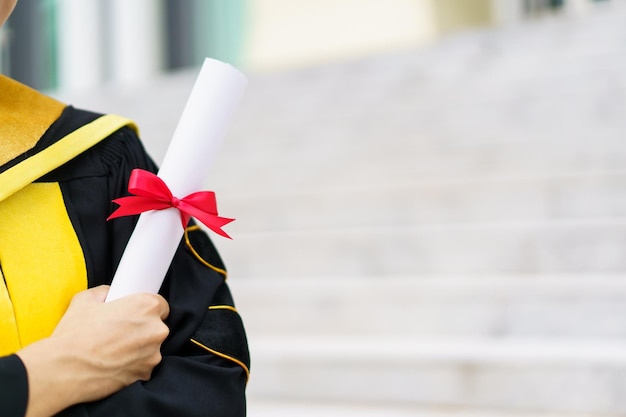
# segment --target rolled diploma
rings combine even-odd
[[[167,184],[174,196],[181,198],[193,192],[201,191],[209,170],[232,119],[247,84],[247,79],[242,73],[230,65],[206,57],[163,160],[158,176]],[[106,301],[111,301],[130,294],[143,292],[158,293],[183,234],[178,209],[172,209],[149,211],[141,214],[126,247],[114,276]]]

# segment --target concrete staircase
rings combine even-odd
[[[623,385],[626,369],[626,350],[623,341],[626,286],[618,279],[577,278],[572,276],[500,276],[490,277],[432,277],[275,280],[259,280],[255,284],[239,281],[232,283],[240,308],[246,316],[255,367],[259,379],[253,379],[249,390],[254,407],[256,399],[346,403],[394,406],[418,416],[425,404],[435,407],[464,407],[465,412],[480,409],[486,416],[499,410],[502,415],[516,415],[511,411],[566,413],[592,415],[619,415],[624,412]]]
[[[624,10],[619,6],[590,15],[535,22],[524,26],[464,34],[424,49],[262,78],[257,95],[251,95],[233,140],[242,139],[233,155],[219,160],[225,189],[222,207],[240,217],[234,242],[218,242],[231,267],[233,288],[249,328],[253,355],[253,379],[250,385],[251,412],[259,399],[398,407],[413,416],[452,406],[477,415],[528,413],[619,415],[626,413],[626,280],[625,155],[626,75]],[[393,407],[380,414],[393,416]],[[239,172],[234,160],[246,167]]]
[[[425,48],[277,74],[254,75],[237,119],[213,170],[208,186],[218,192],[221,213],[238,219],[227,228],[234,241],[214,239],[230,269],[230,283],[249,332],[253,363],[249,392],[251,417],[292,415],[383,416],[605,416],[626,414],[626,111],[626,9],[623,2],[613,1],[584,16],[563,16],[455,36]],[[140,122],[148,148],[160,160],[196,73],[185,72],[160,81],[157,89],[115,90],[73,99],[79,106],[126,114]]]

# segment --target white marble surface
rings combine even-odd
[[[254,399],[249,402],[248,417],[318,417],[322,416],[337,417],[609,417],[608,415],[586,414],[539,413],[535,412],[530,413],[500,410],[473,409],[452,407],[413,407],[386,405],[375,405],[308,402],[268,401],[256,401]]]
[[[237,306],[244,318],[250,336],[297,336],[306,335],[394,337],[400,335],[418,337],[523,337],[555,339],[569,338],[582,339],[615,339],[626,340],[626,280],[623,276],[513,275],[463,276],[411,276],[381,279],[377,277],[356,277],[280,279],[232,279],[231,287],[236,296]]]
[[[626,218],[617,217],[579,220],[562,219],[556,220],[460,223],[414,225],[390,225],[246,233],[244,218],[228,230],[236,240],[216,242],[229,265],[232,276],[247,277],[296,277],[379,276],[439,274],[498,274],[517,273],[538,274],[597,273],[618,274],[626,272],[626,242],[623,238],[626,233]]]
[[[509,410],[566,413],[617,414],[626,412],[626,403],[619,391],[626,371],[626,343],[571,340],[554,341],[519,339],[504,340],[459,338],[449,339],[397,337],[393,338],[353,337],[326,337],[318,336],[291,338],[251,339],[251,347],[258,356],[253,362],[252,375],[248,391],[252,398],[275,398],[356,402],[364,404],[381,402],[417,406],[422,405],[485,408],[503,408]]]

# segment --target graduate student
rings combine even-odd
[[[249,356],[244,329],[225,281],[227,271],[206,233],[191,223],[187,228],[159,294],[139,294],[104,303],[110,282],[134,226],[137,216],[105,221],[116,207],[111,201],[125,194],[131,169],[140,168],[154,172],[158,169],[143,149],[132,123],[125,119],[78,110],[39,93],[0,74],[0,278],[0,417],[46,416],[87,417],[200,416],[245,417],[245,389],[249,372]],[[18,0],[0,0],[0,25],[5,22]]]

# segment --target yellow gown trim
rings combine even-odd
[[[184,236],[185,242],[187,247],[194,256],[200,263],[209,268],[217,272],[223,276],[225,280],[228,278],[227,271],[221,268],[215,266],[206,261],[195,249],[191,243],[188,233],[191,231],[200,230],[202,228],[198,225],[194,225],[186,228],[184,232]]]
[[[1,337],[0,354],[8,354],[35,341],[49,336],[64,313],[73,295],[87,288],[87,274],[83,251],[67,213],[59,183],[33,183],[3,201],[0,205],[0,262],[4,276],[4,281],[0,287],[0,309],[3,315],[3,320],[11,320],[12,315],[17,331],[18,340],[14,340],[16,332],[4,326]],[[8,294],[8,300],[1,295]],[[12,306],[13,312],[8,311]]]
[[[0,202],[4,199],[37,179],[87,150],[122,127],[127,126],[137,130],[133,122],[129,119],[116,115],[104,115],[90,123],[85,125],[41,151],[0,174]]]
[[[0,149],[0,166],[34,147],[37,142],[45,132],[59,117],[66,106],[58,101],[7,77],[0,75],[0,138],[2,142]]]
[[[231,356],[215,350],[208,347],[192,338],[190,341],[198,346],[215,355],[225,359],[233,362],[241,367],[244,371],[246,375],[246,380],[249,380],[250,376],[250,371],[248,367],[241,361]]]
[[[232,311],[236,313],[238,313],[237,309],[235,307],[227,305],[213,305],[208,307],[209,310],[227,310]]]
[[[0,357],[17,351],[21,346],[18,330],[18,328],[12,303],[3,277],[0,270],[0,278],[2,278],[0,286]]]
[[[71,133],[50,146],[0,174],[0,354],[10,354],[31,343],[51,334],[74,294],[88,287],[87,274],[83,251],[68,214],[59,183],[32,183],[37,179],[85,151],[124,126],[138,130],[131,120],[115,115],[105,115]],[[19,130],[12,131],[1,124],[7,118],[0,113],[0,140],[4,141]],[[4,111],[7,100],[7,90],[0,90],[0,112]],[[7,83],[6,77],[0,77],[0,89]],[[42,126],[49,121],[43,118],[34,123]],[[28,140],[28,150],[38,141],[39,137],[31,144]],[[21,115],[26,120],[30,120],[32,115]],[[33,102],[39,102],[38,98],[33,95]],[[13,116],[21,113],[14,111]]]

